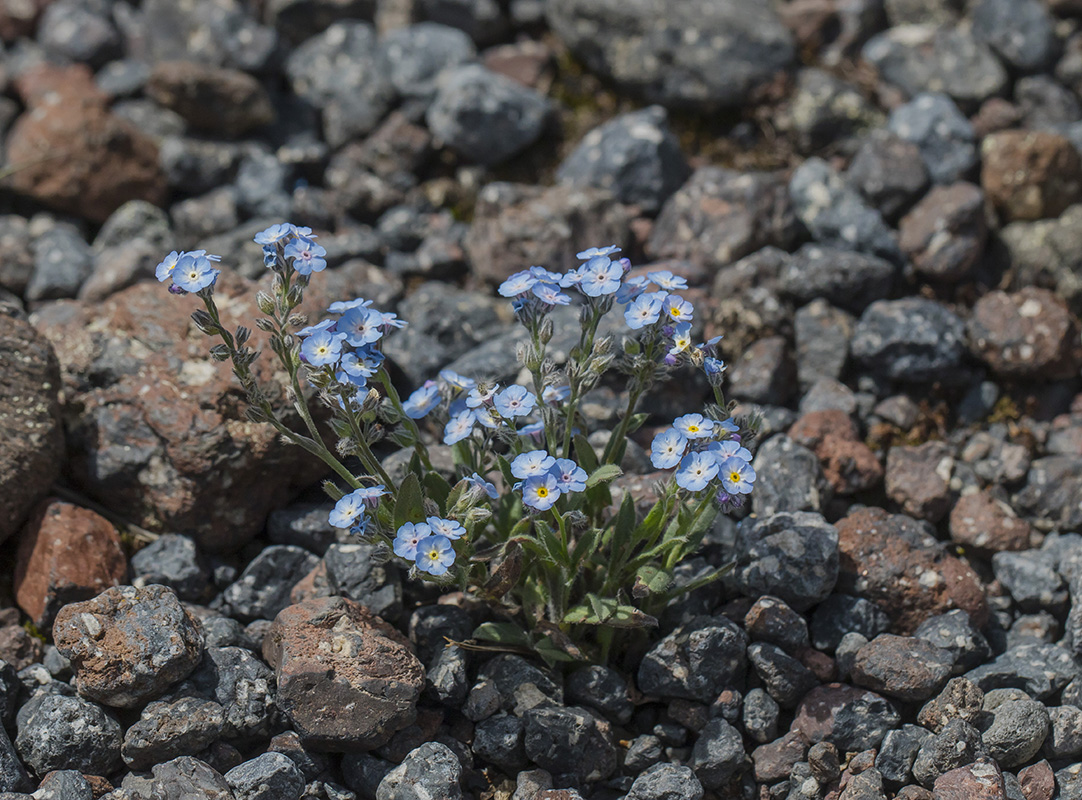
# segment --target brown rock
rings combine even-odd
[[[946,282],[956,282],[966,277],[983,252],[987,231],[984,210],[984,194],[979,187],[969,183],[962,182],[947,186],[936,186],[900,221],[900,247],[910,258],[917,272],[931,279]]]
[[[157,146],[153,140],[126,121],[110,113],[99,96],[68,91],[45,92],[37,105],[16,119],[7,140],[8,162],[20,167],[10,178],[11,188],[50,207],[97,222],[104,222],[112,212],[128,200],[141,199],[159,205],[165,200],[166,182],[159,164]]]
[[[39,16],[53,0],[0,0],[0,39],[6,42],[12,42],[17,39],[25,37],[33,37]]]
[[[1019,108],[1004,98],[993,97],[983,102],[976,115],[970,119],[976,140],[982,140],[988,135],[1017,126],[1021,119],[1022,114]]]
[[[235,137],[275,121],[275,112],[267,92],[258,80],[244,72],[191,61],[167,61],[156,64],[146,86],[146,94],[157,103],[176,112],[197,130],[229,137]]]
[[[1019,785],[1025,800],[1052,800],[1055,792],[1055,779],[1053,771],[1047,760],[1043,760],[1021,770],[1018,774]]]
[[[954,462],[949,446],[942,442],[932,441],[916,446],[899,446],[891,448],[888,453],[885,474],[885,484],[887,495],[908,515],[933,522],[939,521],[950,510],[951,498],[950,480]]]
[[[837,493],[843,495],[852,494],[869,489],[878,484],[883,476],[883,468],[873,451],[858,439],[857,427],[850,417],[840,410],[833,409],[806,413],[790,428],[789,437],[813,450],[820,461],[825,476]]]
[[[278,615],[262,646],[265,659],[276,669],[278,687],[277,704],[292,720],[294,728],[308,746],[337,752],[372,749],[386,743],[396,732],[413,723],[417,715],[417,701],[424,684],[424,671],[403,637],[362,606],[342,597],[314,599],[286,608]]]
[[[836,591],[856,595],[876,603],[891,617],[893,632],[909,635],[926,618],[957,608],[965,610],[979,629],[987,622],[988,608],[980,580],[970,567],[945,551],[941,543],[926,532],[924,526],[909,517],[870,507],[852,512],[836,524],[839,534],[840,568]]]
[[[949,771],[939,776],[935,781],[933,789],[933,797],[937,800],[1006,800],[1007,796],[1002,774],[995,761],[983,758],[969,764]]]
[[[953,661],[949,653],[922,639],[885,634],[881,634],[857,650],[851,672],[851,680],[855,684],[904,701],[920,701],[928,699],[945,683],[951,672]]]
[[[467,252],[478,276],[493,283],[501,282],[527,265],[542,265],[552,270],[567,270],[581,263],[574,255],[582,249],[581,241],[600,241],[625,246],[629,239],[630,212],[606,191],[597,189],[570,189],[566,186],[546,187],[498,182],[488,184],[479,194],[474,211],[474,219],[465,240]]]
[[[788,434],[793,440],[814,451],[825,438],[834,437],[843,440],[856,441],[859,435],[857,427],[849,415],[839,409],[827,409],[829,410],[814,411],[803,414],[790,428]]]
[[[61,653],[71,661],[74,687],[84,696],[105,705],[123,708],[135,708],[162,694],[174,683],[188,676],[199,663],[203,648],[202,625],[179,601],[171,589],[158,584],[143,588],[127,586],[110,588],[93,599],[64,606],[57,615],[53,628],[54,641]]]
[[[1060,379],[1077,376],[1082,360],[1082,345],[1079,340],[1078,324],[1063,301],[1050,291],[1035,287],[1026,287],[1015,293],[996,291],[985,295],[975,304],[967,328],[970,349],[983,360],[998,376],[1017,379],[1032,378]]]
[[[60,371],[57,357],[49,343],[31,324],[0,312],[0,351],[3,355],[3,368],[0,372],[0,485],[0,543],[16,532],[36,503],[47,494],[63,463],[64,440],[58,395],[60,387]]]
[[[1008,130],[990,135],[983,140],[981,182],[987,196],[1006,221],[1031,220],[1056,217],[1082,197],[1082,161],[1070,140],[1060,135],[1041,131]]]
[[[39,628],[47,630],[60,609],[66,604],[90,599],[108,588],[123,583],[127,575],[127,561],[117,530],[110,522],[94,512],[56,499],[49,499],[40,504],[21,533],[14,575],[14,587],[18,604]]]
[[[787,778],[794,764],[803,760],[808,750],[808,744],[798,732],[790,732],[772,742],[756,747],[751,754],[754,765],[755,778],[758,782],[771,784]]]
[[[334,594],[330,585],[325,561],[320,560],[318,564],[303,578],[294,585],[290,593],[290,601],[294,604],[302,603],[306,600],[323,597],[328,597]]]
[[[791,730],[803,737],[804,741],[813,744],[828,740],[842,752],[865,749],[870,745],[865,739],[869,731],[854,730],[856,721],[864,721],[870,710],[881,719],[893,718],[896,725],[900,718],[889,701],[874,692],[839,683],[833,683],[816,687],[806,694],[797,707]]]
[[[950,680],[939,695],[926,703],[919,712],[917,720],[918,724],[938,734],[951,719],[960,719],[978,728],[983,715],[984,692],[976,685],[964,677],[955,677]]]
[[[34,109],[54,103],[58,97],[67,102],[89,102],[101,105],[108,103],[108,96],[97,87],[93,73],[86,65],[80,64],[61,66],[45,62],[24,71],[13,82],[15,88],[23,102],[29,109]]]
[[[535,40],[526,40],[508,44],[487,48],[483,54],[483,62],[486,68],[511,79],[530,88],[546,92],[552,83],[554,68],[554,54],[550,46],[543,42]]]
[[[895,796],[895,800],[934,800],[934,796],[931,791],[920,786],[914,785],[902,787]]]
[[[12,665],[16,670],[20,670],[35,663],[40,663],[44,654],[44,646],[41,640],[31,635],[25,628],[17,624],[0,627],[0,659]]]
[[[1032,532],[1030,525],[1024,520],[1019,518],[1012,508],[987,490],[960,497],[950,513],[949,526],[952,540],[980,554],[989,554],[1002,551],[1021,551],[1029,548]]]

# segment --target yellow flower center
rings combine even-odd
[[[438,559],[439,555],[439,550],[433,549],[428,552],[428,557],[430,560],[434,560]]]
[[[740,482],[741,476],[739,472],[730,472],[730,481],[735,483]]]
[[[676,317],[680,316],[679,315],[679,309],[675,307],[671,307],[670,312],[671,316]]]
[[[547,497],[548,493],[548,489],[543,486],[537,489],[537,497],[542,498]]]
[[[699,426],[695,425],[696,424],[691,424],[690,426],[689,424],[687,430],[692,433],[696,433],[700,430]]]

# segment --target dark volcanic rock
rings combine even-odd
[[[922,639],[882,634],[858,650],[853,666],[852,681],[856,684],[905,701],[920,701],[931,697],[947,680],[954,662],[949,653]]]
[[[965,353],[965,331],[963,321],[943,305],[928,299],[913,297],[899,300],[882,300],[871,304],[864,312],[856,327],[851,344],[851,353],[858,362],[889,379],[901,382],[954,381],[959,375]]]

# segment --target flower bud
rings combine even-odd
[[[547,345],[552,339],[554,332],[554,324],[551,317],[546,317],[541,323],[538,334],[542,344]]]
[[[256,320],[256,325],[261,330],[268,333],[273,333],[275,329],[273,321],[269,319],[261,318]]]
[[[268,315],[272,315],[274,312],[274,301],[269,295],[262,291],[257,293],[257,305],[261,313]]]

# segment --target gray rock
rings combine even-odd
[[[427,107],[436,94],[438,76],[445,70],[470,61],[477,54],[469,36],[454,27],[433,22],[420,23],[390,31],[379,40],[377,59],[380,69],[388,78],[399,95]]]
[[[47,774],[31,797],[35,800],[93,800],[94,794],[90,783],[81,773],[75,770],[59,770]]]
[[[960,377],[966,348],[965,328],[962,320],[943,305],[928,299],[914,297],[898,300],[883,300],[872,303],[865,311],[857,324],[851,343],[851,355],[870,370],[894,381],[917,383],[935,381],[955,382]]]
[[[468,660],[466,652],[459,646],[447,646],[438,651],[430,662],[426,675],[426,686],[439,702],[454,707],[460,707],[466,698],[469,689],[468,676]]]
[[[747,656],[761,682],[769,694],[782,708],[791,709],[813,688],[820,683],[813,673],[799,661],[786,653],[780,648],[774,645],[755,642],[748,647]]]
[[[203,239],[222,234],[236,227],[240,221],[237,205],[237,195],[236,188],[232,186],[223,186],[201,195],[174,203],[170,211],[180,247],[190,248]]]
[[[419,0],[418,9],[421,17],[427,20],[462,30],[478,45],[487,45],[498,41],[507,34],[508,21],[500,4],[495,0]]]
[[[663,107],[657,105],[618,116],[589,132],[558,168],[557,177],[558,181],[577,187],[588,186],[608,190],[622,203],[638,206],[647,214],[656,213],[662,205],[681,185],[688,176],[689,170],[676,138],[669,128],[667,114]]]
[[[24,217],[13,214],[0,215],[0,247],[6,255],[0,263],[0,287],[20,296],[24,293],[34,267],[34,255],[32,249],[32,240],[29,223]]]
[[[1068,651],[1056,645],[1032,643],[1013,647],[997,657],[994,661],[980,666],[966,673],[965,677],[986,692],[1003,688],[1019,688],[1035,699],[1044,699],[1059,691],[1072,681],[1082,676],[1082,664]]]
[[[1049,714],[1042,703],[1034,700],[1021,699],[1004,702],[993,710],[992,724],[982,734],[982,740],[987,753],[1005,769],[1021,766],[1031,760],[1040,750],[1050,730]]]
[[[111,19],[107,8],[97,7],[72,0],[62,0],[46,6],[37,26],[37,39],[49,56],[61,62],[72,61],[87,64],[93,68],[102,66],[105,62],[120,54],[121,37]]]
[[[263,71],[279,45],[275,29],[259,24],[249,8],[234,0],[191,0],[181,3],[171,0],[148,0],[141,5],[144,25],[140,39],[143,46],[138,54],[153,62],[179,59],[255,72]]]
[[[980,734],[972,725],[960,719],[954,719],[949,721],[939,733],[925,740],[918,752],[913,764],[912,771],[914,777],[922,786],[931,787],[939,776],[953,769],[973,763],[976,759],[987,756]]]
[[[929,177],[923,156],[916,143],[883,129],[877,129],[865,138],[845,174],[846,180],[860,191],[863,196],[888,220],[894,220],[907,210],[923,194],[929,183]]]
[[[767,405],[784,405],[793,390],[795,369],[786,339],[780,336],[770,336],[756,341],[744,350],[735,364],[731,365],[727,374],[729,394],[737,399]]]
[[[210,587],[209,573],[200,556],[196,545],[190,538],[174,534],[164,534],[155,541],[143,548],[131,558],[131,565],[136,581],[141,581],[142,585],[157,584],[170,586],[181,600],[196,601],[201,600]]]
[[[74,297],[82,285],[90,276],[93,270],[93,252],[76,227],[58,222],[33,240],[34,269],[26,285],[25,296],[28,301],[39,301]]]
[[[169,187],[193,194],[203,194],[231,181],[234,172],[242,156],[242,151],[236,144],[189,138],[178,135],[166,135],[159,144],[159,161]]]
[[[707,110],[742,105],[754,89],[791,65],[796,53],[789,33],[769,6],[750,0],[696,0],[673,5],[660,0],[638,0],[628,3],[617,0],[556,0],[546,6],[549,23],[566,45],[594,71],[613,80],[619,86],[665,106]]]
[[[990,45],[1000,56],[1012,66],[1023,72],[1037,71],[1046,68],[1055,55],[1058,42],[1054,30],[1055,22],[1046,5],[1038,0],[978,0],[969,11],[974,36]]]
[[[534,708],[525,715],[525,747],[527,756],[536,764],[549,772],[574,775],[577,780],[585,782],[603,780],[612,775],[617,765],[616,748],[610,724],[586,709],[579,707],[555,707],[551,708]]]
[[[985,637],[973,624],[967,612],[960,609],[955,609],[942,614],[932,617],[920,624],[914,632],[913,636],[924,640],[950,653],[954,663],[952,673],[960,674],[976,667],[985,662],[991,655],[991,650]]]
[[[289,167],[281,162],[274,153],[261,147],[252,146],[245,154],[239,163],[234,185],[238,207],[245,216],[256,217],[282,218],[290,212],[290,199],[287,189],[291,179]]]
[[[4,727],[0,725],[0,792],[16,792],[24,790],[29,791],[32,787],[32,783]]]
[[[376,557],[376,547],[365,543],[337,544],[329,546],[324,558],[329,586],[333,593],[347,597],[360,603],[379,616],[394,622],[402,614],[402,586],[398,570],[388,563],[380,563]]]
[[[922,639],[883,633],[865,645],[856,653],[850,680],[855,684],[904,701],[923,701],[935,694],[947,680],[954,662],[949,653]]]
[[[912,778],[912,766],[922,745],[932,734],[927,730],[917,725],[905,724],[902,728],[890,731],[885,736],[875,760],[875,767],[885,779],[902,784],[908,783]]]
[[[919,274],[936,281],[952,283],[964,280],[978,262],[983,252],[987,231],[984,192],[977,186],[964,182],[934,187],[900,222],[900,245],[912,261],[914,270]]]
[[[1082,523],[1082,457],[1075,455],[1054,455],[1032,461],[1028,472],[1026,486],[1014,497],[1017,507],[1066,530],[1078,529]]]
[[[394,764],[377,757],[369,753],[346,754],[342,760],[342,772],[346,785],[362,797],[375,798],[378,787],[384,778],[395,768]]]
[[[700,733],[693,748],[689,764],[703,787],[709,789],[719,789],[727,784],[735,777],[743,773],[750,765],[750,760],[745,752],[741,735],[735,728],[723,719],[716,718],[709,721]]]
[[[120,763],[122,731],[120,724],[98,705],[81,697],[56,694],[38,694],[20,710],[15,747],[20,757],[35,773],[42,775],[55,769],[75,769],[89,774],[108,775]]]
[[[243,743],[270,737],[278,728],[280,717],[275,700],[275,679],[272,670],[248,650],[238,647],[208,647],[200,664],[190,678],[191,684],[204,696],[220,704],[223,710],[222,738]]]
[[[472,747],[473,752],[486,762],[494,764],[508,774],[514,774],[527,765],[527,761],[523,737],[525,728],[523,720],[505,713],[500,713],[487,718],[477,723],[474,729],[474,737]]]
[[[837,381],[842,378],[848,357],[849,342],[856,321],[852,316],[821,299],[815,299],[796,311],[793,324],[795,337],[795,355],[798,380],[802,388],[809,386],[819,380],[830,379]]]
[[[634,738],[629,742],[624,758],[624,769],[631,774],[637,774],[662,761],[664,755],[662,742],[658,737],[652,734],[645,734]]]
[[[222,604],[235,616],[243,620],[272,619],[284,608],[290,604],[290,591],[297,582],[315,568],[319,561],[317,557],[302,548],[284,545],[272,545],[262,550],[257,557],[250,562],[238,580],[227,588],[222,594]]]
[[[818,459],[813,452],[782,434],[767,439],[759,449],[752,463],[757,475],[755,491],[752,495],[752,506],[761,518],[767,518],[779,512],[818,511],[829,502],[832,491],[824,475]]]
[[[300,770],[287,756],[280,753],[267,752],[228,771],[224,777],[232,790],[236,800],[300,800],[305,787],[304,776]]]
[[[411,614],[409,622],[409,638],[416,647],[419,658],[424,662],[429,662],[441,651],[447,648],[447,639],[460,642],[470,638],[475,627],[469,612],[460,606],[440,604],[420,606]]]
[[[743,594],[754,597],[767,594],[780,598],[797,611],[803,611],[828,598],[837,580],[839,567],[838,531],[817,513],[780,511],[745,521],[740,525],[735,550],[736,564],[729,579]]]
[[[121,752],[125,765],[134,770],[143,770],[180,756],[200,753],[221,737],[224,722],[223,709],[219,703],[196,697],[181,697],[177,699],[151,702],[141,713],[140,718],[125,731]]]
[[[993,570],[997,580],[1004,586],[1022,611],[1031,612],[1043,609],[1058,611],[1064,608],[1068,599],[1068,592],[1061,577],[1055,570],[1055,560],[1051,554],[1035,551],[995,553],[992,558]]]
[[[627,683],[620,673],[609,667],[601,665],[590,665],[576,670],[568,676],[566,684],[566,695],[570,701],[591,707],[617,722],[625,724],[630,721],[634,708],[629,697]]]
[[[1014,100],[1028,129],[1049,129],[1061,133],[1074,141],[1070,131],[1082,117],[1082,105],[1075,93],[1048,75],[1035,75],[1021,78],[1015,83]]]
[[[1082,710],[1074,705],[1062,705],[1047,708],[1050,724],[1050,728],[1043,747],[1043,754],[1050,759],[1078,759],[1082,754]]]
[[[809,645],[809,636],[807,624],[804,617],[779,598],[764,594],[752,606],[744,616],[744,626],[751,640],[775,644],[793,655]]]
[[[800,150],[809,153],[858,133],[863,129],[876,127],[882,121],[881,114],[866,101],[857,87],[822,70],[814,68],[804,68],[797,75],[796,88],[788,106],[786,123],[795,132]]]
[[[547,98],[537,92],[478,65],[463,65],[449,71],[441,81],[437,94],[426,114],[426,121],[434,136],[465,159],[487,166],[503,163],[524,150],[540,138],[547,124],[553,109]]]
[[[152,769],[153,780],[149,788],[155,800],[160,797],[164,800],[187,800],[192,797],[201,800],[235,800],[228,784],[223,776],[203,761],[189,756],[182,756],[165,763],[155,765]]]
[[[742,712],[742,720],[745,731],[754,741],[763,744],[774,741],[777,737],[780,708],[777,702],[763,689],[758,687],[749,691],[744,700]]]
[[[740,684],[744,675],[747,637],[743,630],[724,617],[701,617],[683,626],[664,638],[645,655],[640,663],[637,676],[638,686],[643,693],[660,697],[681,698],[705,703],[712,702],[723,689]]]
[[[701,800],[703,796],[703,787],[693,771],[689,767],[667,763],[654,765],[637,776],[624,800]]]
[[[914,96],[925,91],[943,91],[965,108],[975,110],[978,105],[989,97],[1002,94],[1008,83],[1007,73],[989,47],[977,39],[967,27],[923,25],[898,26],[872,37],[862,49],[863,58],[876,68],[882,80],[893,85],[907,95]]]
[[[267,521],[267,537],[273,544],[290,545],[301,547],[321,556],[332,543],[336,541],[337,531],[328,522],[328,515],[333,506],[329,504],[296,504],[272,511]],[[388,343],[397,339],[395,336]]]
[[[552,677],[520,656],[505,654],[489,660],[479,671],[479,679],[487,678],[495,688],[498,701],[497,707],[501,707],[505,710],[513,710],[515,702],[514,698],[516,690],[527,684],[531,684],[557,704],[563,704],[563,688],[554,681]]]
[[[873,692],[835,683],[819,686],[808,693],[797,708],[792,730],[811,742],[827,741],[835,745],[839,752],[858,752],[879,746],[888,731],[897,728],[901,720],[899,713],[887,699]]]
[[[801,305],[820,297],[834,305],[858,314],[872,302],[889,296],[898,270],[891,262],[879,257],[836,247],[809,243],[801,247],[787,262],[781,277],[782,290]]]
[[[878,211],[868,205],[858,191],[847,184],[828,163],[819,158],[809,158],[795,170],[789,184],[789,192],[795,213],[817,242],[842,248],[872,254],[896,263],[901,263],[901,255],[893,234]]]
[[[888,131],[903,140],[917,146],[933,183],[950,184],[964,178],[976,169],[979,159],[973,127],[948,95],[940,93],[922,93],[893,110],[888,121]]]

